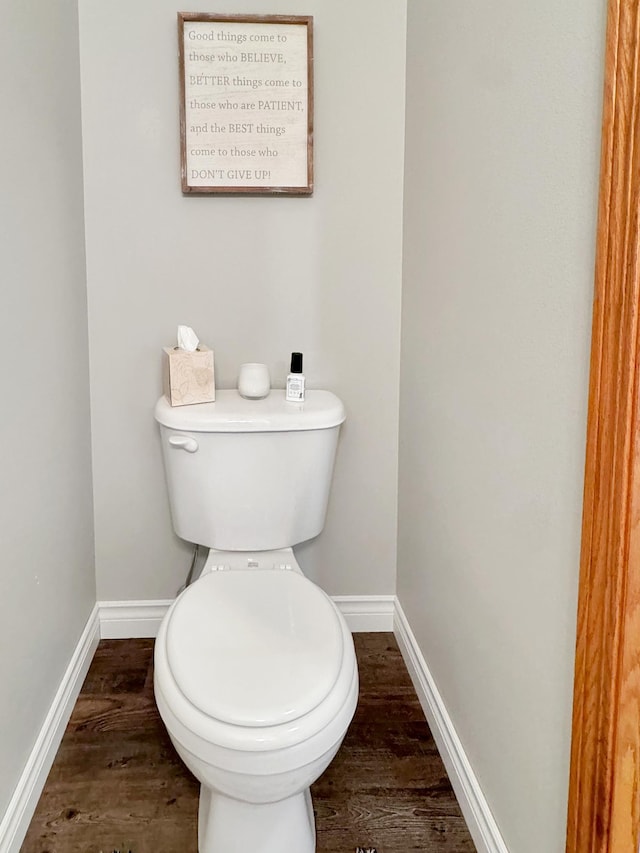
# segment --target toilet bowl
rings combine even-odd
[[[158,709],[180,757],[201,784],[198,839],[199,853],[237,853],[254,850],[267,853],[314,853],[315,827],[309,788],[334,758],[355,711],[358,691],[357,668],[351,633],[335,604],[322,590],[302,575],[290,551],[282,568],[259,568],[260,558],[250,560],[259,567],[245,568],[217,567],[218,556],[212,551],[201,578],[179,595],[163,620],[156,642],[154,685]]]

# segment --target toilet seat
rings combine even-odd
[[[161,625],[156,642],[154,679],[157,704],[175,742],[190,753],[230,770],[258,768],[260,773],[284,771],[289,764],[301,766],[306,756],[319,755],[335,746],[341,739],[354,712],[358,693],[358,671],[351,633],[336,605],[325,593],[302,575],[284,570],[246,571],[246,581],[254,584],[259,574],[277,583],[276,575],[298,580],[284,580],[282,584],[302,584],[323,598],[323,605],[317,604],[322,615],[325,604],[330,610],[322,616],[322,622],[330,617],[336,620],[341,636],[341,653],[334,658],[337,674],[333,685],[321,701],[301,716],[273,725],[247,725],[229,723],[205,713],[182,691],[169,663],[168,630],[176,610],[180,610],[189,590],[195,590],[188,600],[198,597],[206,581],[208,590],[207,599],[219,588],[217,579],[243,573],[240,569],[229,572],[216,572],[201,578],[184,592],[172,605]],[[175,656],[177,645],[173,636],[171,654]],[[205,616],[201,621],[205,626],[212,621]],[[202,697],[191,692],[194,699],[203,702]],[[193,615],[190,605],[183,613]],[[256,626],[255,637],[257,643],[260,633]],[[173,668],[180,666],[174,656]],[[292,604],[289,611],[294,619],[294,609]]]
[[[298,573],[279,570],[235,570],[210,573],[185,590],[175,604],[167,621],[166,638],[167,663],[175,684],[188,702],[208,717],[227,724],[253,728],[286,724],[305,716],[322,703],[336,685],[343,662],[344,643],[342,626],[335,605],[322,590]]]

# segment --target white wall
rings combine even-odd
[[[0,421],[0,554],[0,812],[2,816],[95,601],[92,528],[86,298],[85,288],[77,12],[74,0],[53,0],[48,4],[11,0],[3,5],[3,22],[0,31],[0,111],[4,119],[0,142],[2,183],[0,274],[2,285],[2,417]]]
[[[285,0],[255,0],[251,12],[315,15],[315,139],[316,189],[312,198],[183,197],[180,190],[176,5],[168,0],[105,3],[100,0],[80,0],[80,12],[97,576],[100,599],[158,598],[174,596],[187,571],[191,551],[172,534],[153,407],[160,390],[160,349],[173,342],[178,322],[194,326],[202,341],[215,349],[218,388],[234,386],[240,362],[261,360],[270,366],[275,385],[283,386],[291,350],[303,350],[309,387],[329,387],[343,398],[349,415],[341,441],[327,527],[319,539],[298,549],[301,566],[330,593],[392,593],[395,581],[403,134],[404,128],[405,6],[392,0],[311,0],[298,9]],[[229,0],[224,12],[246,12],[244,2]],[[198,11],[219,11],[219,5],[203,5]]]
[[[605,6],[601,1],[513,3],[502,0],[473,4],[459,0],[409,0],[399,518],[398,594],[511,853],[560,853],[564,845],[593,271]]]

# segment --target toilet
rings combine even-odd
[[[351,634],[336,604],[300,571],[292,547],[317,536],[324,526],[340,426],[346,417],[341,401],[329,391],[307,391],[304,403],[287,403],[283,391],[274,390],[263,400],[245,400],[234,390],[216,391],[216,402],[172,408],[164,396],[156,405],[173,526],[179,537],[210,549],[201,576],[178,596],[163,619],[155,645],[154,688],[158,709],[178,754],[200,783],[198,853],[314,853],[315,825],[310,788],[336,755],[355,711],[358,692],[358,671]]]

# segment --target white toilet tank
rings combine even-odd
[[[274,390],[263,400],[246,400],[235,390],[216,391],[216,402],[173,408],[163,396],[156,405],[155,416],[160,426],[164,462],[174,529],[185,540],[219,550],[252,551],[286,548],[317,536],[324,526],[339,430],[346,416],[342,402],[331,391],[307,390],[305,403],[286,403],[283,391]]]

